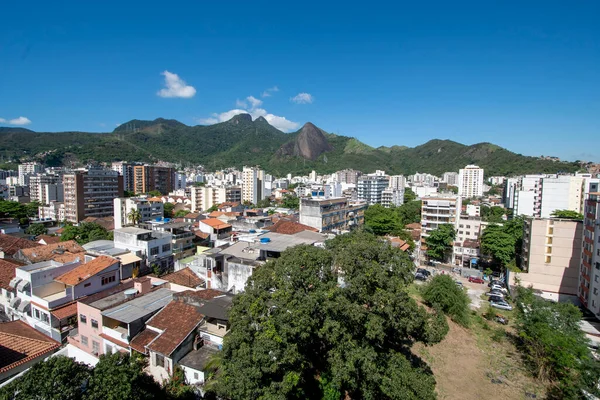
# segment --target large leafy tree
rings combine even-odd
[[[284,252],[279,259],[269,262],[256,271],[247,283],[245,292],[237,297],[230,312],[231,330],[225,340],[217,390],[222,397],[231,399],[286,398],[290,399],[319,398],[340,399],[344,397],[372,399],[400,398],[413,399],[434,398],[434,380],[427,366],[410,353],[409,346],[414,341],[441,340],[440,318],[427,312],[407,295],[405,288],[412,279],[412,264],[406,255],[370,234],[359,231],[335,239],[327,243],[326,249],[309,246],[299,246]]]
[[[481,211],[481,217],[483,221],[494,223],[501,223],[503,220],[502,216],[506,214],[506,209],[502,207],[495,206],[491,207],[487,206],[481,206],[480,213]]]
[[[91,372],[87,365],[75,362],[73,359],[63,356],[58,356],[47,359],[49,360],[37,363],[21,377],[16,379],[6,386],[0,389],[0,398],[5,399],[22,400],[37,399],[60,400],[77,400],[84,399],[83,389],[85,382],[89,379]]]
[[[89,223],[80,223],[79,226],[69,225],[65,226],[62,234],[61,235],[61,241],[75,240],[80,244],[85,244],[92,241],[99,240],[113,240],[113,233],[108,231],[104,227],[96,223],[91,222]]]
[[[365,225],[377,235],[397,234],[404,229],[399,216],[393,208],[386,208],[379,204],[376,204],[369,206],[365,212]]]
[[[48,233],[48,229],[45,225],[41,223],[36,223],[38,224],[33,224],[28,227],[25,232],[25,233],[36,236]]]
[[[452,246],[456,236],[456,232],[453,225],[449,224],[442,224],[432,231],[426,239],[427,250],[427,254],[430,258],[441,261],[446,261],[448,258],[452,250]]]
[[[521,340],[520,348],[524,354],[531,371],[539,378],[552,382],[548,398],[559,399],[572,399],[587,398],[583,395],[582,390],[599,397],[600,393],[598,386],[600,378],[600,365],[593,357],[588,346],[588,341],[580,327],[581,313],[577,307],[569,303],[557,303],[548,301],[534,295],[532,290],[519,287],[517,299],[517,322],[516,327],[518,335]]]
[[[470,300],[463,288],[459,287],[449,275],[436,275],[423,289],[423,297],[427,304],[431,306],[438,307],[446,314],[450,316],[454,321],[464,326],[469,325],[469,306]]]
[[[172,218],[175,206],[175,204],[167,202],[163,204],[163,214],[164,218]]]
[[[297,196],[288,195],[284,195],[282,201],[282,207],[292,209],[298,209],[300,200]]]
[[[492,262],[501,268],[505,268],[511,265],[520,266],[520,256],[522,244],[524,220],[520,217],[516,217],[501,225],[490,225],[484,231],[481,238],[481,253],[491,258]]]
[[[584,218],[582,214],[578,212],[570,210],[556,210],[552,212],[551,216],[557,218],[569,219],[578,220],[583,220],[583,217]]]

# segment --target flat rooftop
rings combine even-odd
[[[151,233],[154,232],[150,230],[133,227],[123,227],[125,228],[115,229],[115,232],[130,234],[134,234],[135,235],[147,233]]]
[[[39,271],[43,270],[56,268],[71,263],[62,263],[52,260],[48,260],[50,261],[44,261],[33,264],[21,266],[18,267],[18,269],[29,272],[35,271]]]
[[[271,240],[265,243],[259,242],[254,243],[259,249],[264,250],[275,252],[282,252],[289,248],[300,245],[305,244],[311,245],[315,243],[324,240],[322,239],[306,238],[295,235],[289,235],[274,233],[268,233],[260,236],[258,239],[268,238]]]
[[[102,315],[124,323],[130,323],[142,318],[159,310],[167,305],[172,299],[173,292],[168,289],[162,288],[157,290],[132,299],[132,300],[109,309],[102,312]]]

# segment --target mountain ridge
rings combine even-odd
[[[21,128],[0,128],[0,144],[5,156],[23,159],[38,159],[51,165],[69,165],[93,162],[109,162],[119,160],[154,162],[160,160],[186,164],[201,164],[210,169],[247,165],[260,165],[272,174],[304,173],[313,169],[326,173],[345,168],[354,168],[367,173],[381,168],[391,173],[406,174],[425,172],[439,175],[447,171],[456,171],[466,165],[475,163],[486,170],[486,175],[508,175],[512,174],[570,172],[579,169],[579,164],[546,160],[517,154],[494,144],[485,142],[472,145],[465,145],[451,140],[433,139],[419,146],[409,147],[399,145],[372,147],[354,138],[329,133],[308,122],[296,132],[285,133],[270,125],[263,116],[253,120],[249,114],[238,114],[229,120],[212,125],[189,126],[173,119],[133,120],[121,124],[111,132],[103,133],[69,132],[37,132]]]

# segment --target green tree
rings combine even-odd
[[[420,223],[421,219],[422,203],[420,200],[413,200],[405,203],[395,209],[399,216],[401,222],[404,226],[413,223]]]
[[[28,209],[25,204],[13,201],[0,200],[0,217],[5,218],[26,219],[28,218]]]
[[[166,392],[167,396],[171,399],[183,400],[186,399],[194,400],[196,397],[194,393],[193,388],[186,383],[185,375],[183,369],[178,365],[176,365],[173,371],[173,375],[169,381],[162,387]]]
[[[89,223],[80,223],[78,226],[70,225],[65,226],[61,235],[61,241],[75,240],[78,243],[82,245],[95,240],[112,240],[113,236],[112,232],[108,232],[104,227],[96,223],[91,222]]]
[[[300,199],[296,196],[288,195],[284,195],[282,199],[282,207],[295,210],[299,209]]]
[[[502,207],[495,206],[491,207],[485,206],[480,207],[481,216],[482,220],[487,222],[494,223],[503,223],[503,217],[506,213],[506,209]]]
[[[427,304],[434,307],[438,307],[454,321],[464,326],[469,326],[469,306],[470,300],[463,288],[459,287],[449,275],[436,275],[429,283],[425,285],[422,291],[423,297]]]
[[[375,204],[368,207],[364,214],[365,218],[365,225],[372,230],[375,234],[379,236],[391,234],[395,235],[402,231],[403,227],[398,214],[394,208],[386,208],[379,204]]]
[[[270,198],[266,197],[265,198],[258,201],[256,205],[258,209],[259,208],[264,208],[269,207],[271,206],[271,202]]]
[[[519,266],[522,243],[524,220],[520,217],[516,217],[501,225],[490,225],[484,230],[481,239],[481,253],[491,258],[493,264],[501,268],[505,268],[511,265]]]
[[[258,399],[275,398],[299,399],[310,398],[339,398],[344,394],[351,398],[386,398],[433,399],[435,382],[429,368],[409,351],[414,340],[426,342],[434,336],[431,316],[407,294],[406,287],[412,280],[412,262],[404,253],[364,231],[357,231],[350,234],[339,236],[327,243],[325,249],[308,246],[298,246],[284,252],[281,257],[264,265],[249,279],[245,291],[237,297],[230,312],[231,329],[225,339],[221,372],[216,385],[219,395],[226,398]]]
[[[404,203],[408,203],[413,201],[417,199],[417,197],[413,190],[409,188],[405,188],[404,195]]]
[[[83,389],[91,373],[89,368],[84,364],[75,362],[73,359],[63,356],[56,356],[35,364],[22,376],[0,389],[0,398],[4,399],[21,400],[37,399],[60,400],[77,400],[84,399]]]
[[[575,211],[569,210],[556,210],[551,213],[551,217],[557,218],[568,219],[579,220],[583,220],[584,216],[580,213]]]
[[[162,195],[163,194],[159,191],[157,190],[153,190],[147,193],[149,197],[161,197]]]
[[[134,191],[125,190],[124,193],[124,197],[128,198],[132,197],[136,197],[134,196],[136,195]]]
[[[588,347],[589,343],[579,325],[582,315],[577,307],[569,303],[557,303],[545,300],[533,294],[532,289],[517,287],[517,322],[516,327],[518,335],[521,340],[520,349],[526,358],[527,364],[535,376],[553,383],[548,397],[554,399],[578,399],[583,398],[582,389],[594,395],[599,396],[598,382],[600,378],[600,365],[593,357]]]
[[[132,224],[136,225],[140,223],[142,219],[142,215],[140,211],[136,209],[132,209],[128,214],[127,216],[129,220]]]
[[[25,233],[30,235],[37,236],[48,233],[48,229],[47,228],[44,224],[40,223],[36,223],[29,226],[25,231]]]
[[[209,213],[214,211],[218,211],[218,209],[219,205],[216,204],[212,206],[208,209],[205,211]]]
[[[41,206],[40,202],[36,201],[35,201],[28,203],[25,205],[27,214],[27,217],[32,218],[38,218],[39,216],[39,207]]]
[[[158,383],[156,383],[152,377],[144,372],[147,361],[141,358],[132,357],[128,354],[119,353],[115,353],[110,355],[101,355],[99,361],[93,370],[89,381],[85,399],[88,400],[113,400],[128,399],[132,400],[153,399],[160,399],[165,397],[164,392]]]
[[[163,204],[163,214],[164,218],[172,218],[173,216],[173,212],[175,207],[176,206],[172,203],[167,202]]]
[[[182,218],[186,216],[189,212],[189,210],[185,209],[180,209],[182,210],[178,210],[174,215],[175,218]]]
[[[426,255],[433,259],[444,262],[447,260],[452,250],[453,243],[456,236],[456,232],[454,228],[451,224],[443,224],[438,226],[438,228],[432,231],[426,239],[427,250]]]

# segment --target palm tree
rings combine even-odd
[[[128,218],[131,222],[132,224],[136,225],[140,223],[142,218],[142,216],[139,210],[133,209],[128,213]]]

